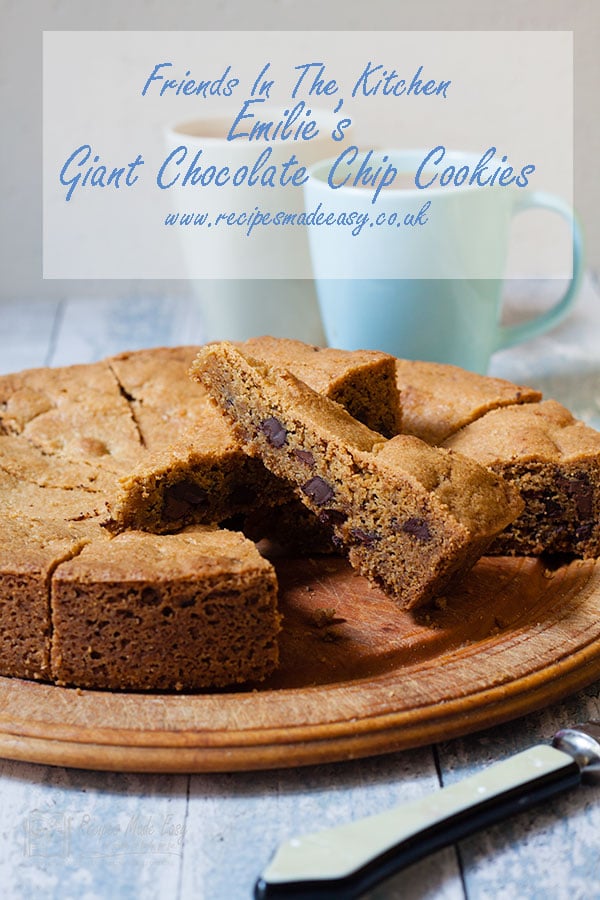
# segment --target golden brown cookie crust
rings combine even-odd
[[[397,359],[396,364],[396,374],[403,419],[403,432],[414,435],[431,444],[439,445],[458,430],[493,409],[516,404],[534,403],[540,400],[542,395],[538,390],[499,379],[476,374],[451,365]]]

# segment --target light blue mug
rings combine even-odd
[[[377,156],[357,155],[352,167],[336,166],[332,177],[347,181],[342,187],[331,187],[333,159],[323,160],[312,167],[305,191],[311,258],[325,334],[329,345],[345,349],[378,349],[403,358],[450,363],[485,374],[492,352],[532,338],[556,325],[572,306],[579,288],[583,266],[581,233],[570,208],[556,196],[526,189],[482,186],[416,189],[414,175],[428,151],[389,151],[378,151]],[[523,323],[507,326],[501,324],[502,293],[511,221],[517,213],[532,208],[543,208],[562,215],[572,230],[573,265],[569,283],[561,298],[547,311]],[[392,164],[413,187],[384,188],[372,203],[376,188],[354,187],[351,181],[365,159],[374,173]],[[471,154],[454,154],[445,159],[447,165],[474,167],[479,158]]]

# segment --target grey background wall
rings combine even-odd
[[[296,29],[399,30],[573,30],[575,87],[574,110],[575,206],[585,232],[588,266],[600,270],[600,0],[504,0],[503,4],[486,0],[432,0],[419,6],[402,0],[372,0],[367,4],[342,0],[218,0],[212,4],[193,0],[127,0],[105,0],[102,4],[73,0],[0,0],[0,107],[2,111],[0,151],[0,300],[97,294],[117,295],[139,289],[147,293],[163,293],[167,286],[162,282],[143,282],[143,286],[122,282],[67,282],[42,279],[41,131],[42,127],[41,68],[42,31],[47,30],[201,30],[205,29],[272,30]],[[167,289],[179,292],[185,290],[185,282],[174,282]]]

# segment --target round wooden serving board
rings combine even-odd
[[[336,761],[422,745],[468,733],[530,712],[600,679],[600,561],[578,561],[549,571],[539,559],[484,558],[453,592],[415,615],[403,612],[338,559],[277,561],[285,625],[281,643],[282,664],[276,676],[255,688],[188,695],[124,694],[70,689],[0,677],[0,755],[12,759],[95,769],[149,772],[200,772],[245,770]]]

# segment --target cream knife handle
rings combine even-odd
[[[547,745],[540,745],[522,752],[477,774],[426,797],[380,814],[334,828],[293,839],[278,849],[255,886],[255,899],[291,897],[304,900],[337,900],[357,897],[397,871],[432,852],[457,841],[477,830],[522,810],[558,792],[579,784],[581,780],[580,767],[569,754]]]

